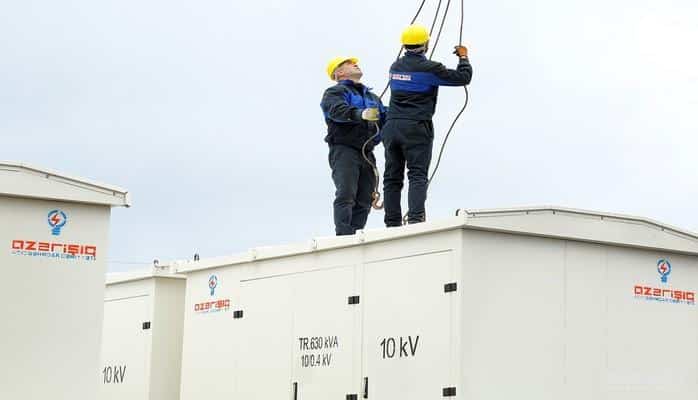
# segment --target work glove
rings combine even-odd
[[[454,54],[455,54],[460,58],[467,58],[468,56],[468,51],[467,47],[459,45],[454,47],[455,49],[453,53]]]
[[[362,119],[369,121],[378,121],[379,119],[379,109],[377,108],[367,108],[362,111],[361,115]]]

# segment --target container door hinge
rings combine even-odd
[[[346,400],[358,400],[358,398],[357,394],[347,394],[346,396]]]
[[[456,387],[446,387],[448,388],[443,388],[443,397],[455,397],[456,395]]]
[[[351,296],[349,297],[348,298],[348,304],[351,305],[359,304],[360,302],[360,296]]]
[[[149,321],[147,321],[142,323],[142,330],[149,330],[151,327],[151,322]]]
[[[237,310],[233,312],[233,318],[235,319],[239,319],[243,318],[243,310]]]
[[[453,292],[457,291],[457,284],[456,282],[452,282],[444,285],[444,292],[446,293]]]

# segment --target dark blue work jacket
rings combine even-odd
[[[390,77],[391,99],[387,119],[431,120],[435,111],[439,86],[464,86],[470,83],[472,76],[472,68],[467,58],[461,58],[456,70],[447,69],[443,64],[429,60],[423,55],[408,52],[391,65]]]
[[[367,108],[378,108],[380,113],[379,127],[385,121],[386,110],[378,97],[367,87],[360,83],[355,83],[350,80],[342,80],[325,91],[321,102],[321,106],[328,129],[325,141],[329,144],[341,144],[350,146],[360,150],[365,142],[376,133],[375,123],[363,120],[361,116],[362,111]],[[378,138],[367,145],[367,149],[371,149],[381,140]]]

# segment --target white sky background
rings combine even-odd
[[[327,59],[340,54],[359,56],[366,83],[380,93],[397,50],[400,32],[413,16],[420,1],[293,2],[276,0],[256,1],[24,1],[0,5],[0,159],[26,162],[127,188],[133,193],[134,207],[114,210],[111,231],[110,271],[129,269],[157,258],[161,260],[226,255],[256,246],[296,242],[333,234],[331,207],[333,193],[324,141],[325,127],[318,101],[330,83],[324,72]],[[475,71],[471,88],[471,102],[450,140],[426,207],[431,220],[453,215],[456,208],[485,208],[549,204],[642,215],[698,232],[698,159],[698,4],[694,1],[510,0],[467,2],[464,35]],[[436,152],[448,125],[464,100],[461,89],[443,88],[436,117]],[[453,68],[457,59],[450,53],[457,40],[459,2],[455,1],[434,58]],[[430,24],[437,1],[429,0],[419,21]],[[382,212],[371,212],[368,227],[382,227]],[[382,165],[382,146],[376,153]]]

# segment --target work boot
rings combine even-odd
[[[421,213],[413,215],[409,213],[408,214],[407,224],[414,224],[424,222],[426,221],[426,217],[425,213]]]

